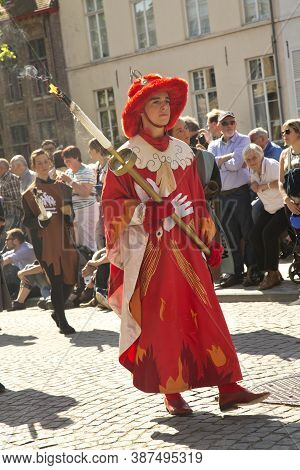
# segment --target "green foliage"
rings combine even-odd
[[[4,43],[0,44],[0,61],[2,62],[8,59],[16,59],[16,56],[14,52],[10,50],[8,45]]]
[[[1,30],[0,32],[0,62],[3,62],[8,59],[16,59],[16,55],[15,54],[9,47],[6,43],[2,43],[1,40]],[[0,6],[1,6],[5,7],[7,3],[7,0],[0,0]],[[0,20],[1,18],[1,10],[0,12]]]

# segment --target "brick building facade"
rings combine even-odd
[[[65,145],[74,143],[74,124],[71,116],[62,103],[55,100],[48,92],[49,81],[47,77],[51,76],[54,83],[68,93],[68,86],[62,42],[58,0],[15,0],[4,2],[5,6],[1,8],[0,25],[3,40],[16,52],[17,60],[8,60],[0,65],[0,156],[10,159],[14,154],[21,154],[28,158],[31,151],[39,147],[43,139],[52,139],[59,145]],[[29,65],[36,68],[41,79],[36,80],[29,77],[19,78]]]

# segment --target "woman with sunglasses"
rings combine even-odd
[[[29,228],[36,257],[46,272],[51,284],[51,300],[54,307],[54,312],[51,316],[59,328],[61,333],[67,335],[76,333],[74,328],[68,324],[65,314],[64,305],[74,285],[77,281],[78,265],[78,256],[73,239],[72,214],[72,189],[63,183],[52,180],[48,175],[51,168],[51,161],[49,155],[42,149],[38,149],[31,154],[32,168],[36,173],[36,180],[23,195],[23,206],[25,214],[24,225]],[[36,190],[40,191],[42,201],[47,213],[51,212],[51,217],[46,220],[39,220],[40,210],[34,194]]]
[[[279,188],[285,203],[286,207],[288,210],[288,215],[293,214],[300,215],[300,205],[295,202],[290,196],[288,196],[283,186],[284,179],[284,175],[290,170],[296,168],[300,168],[300,119],[290,119],[285,122],[282,127],[282,134],[284,142],[288,147],[281,154],[280,159]]]

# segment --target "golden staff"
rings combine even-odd
[[[138,184],[154,201],[159,203],[162,202],[162,198],[156,193],[152,187],[134,168],[137,157],[130,149],[122,149],[119,153],[115,150],[112,144],[80,108],[80,107],[67,96],[57,87],[53,84],[50,84],[49,89],[50,94],[53,94],[64,102],[74,116],[99,142],[112,156],[109,161],[110,168],[118,177],[128,172]],[[187,225],[175,212],[171,216],[175,222],[196,244],[207,256],[210,256],[210,250],[202,241],[189,225]]]

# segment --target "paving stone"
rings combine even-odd
[[[66,312],[79,333],[75,336],[67,338],[59,334],[47,315],[35,307],[21,312],[2,312],[0,337],[1,357],[1,380],[9,390],[0,397],[0,448],[8,450],[13,448],[36,449],[58,448],[79,449],[173,449],[300,449],[300,408],[281,405],[261,404],[222,415],[215,400],[218,394],[216,387],[186,392],[184,396],[194,409],[194,415],[189,418],[174,418],[166,414],[161,396],[145,394],[133,388],[130,374],[118,362],[118,345],[119,318],[113,314],[94,314],[92,309],[86,312],[76,309]],[[300,322],[299,307],[289,307],[286,303],[266,302],[248,303],[233,302],[222,305],[239,357],[244,377],[243,384],[249,388],[300,372]]]

